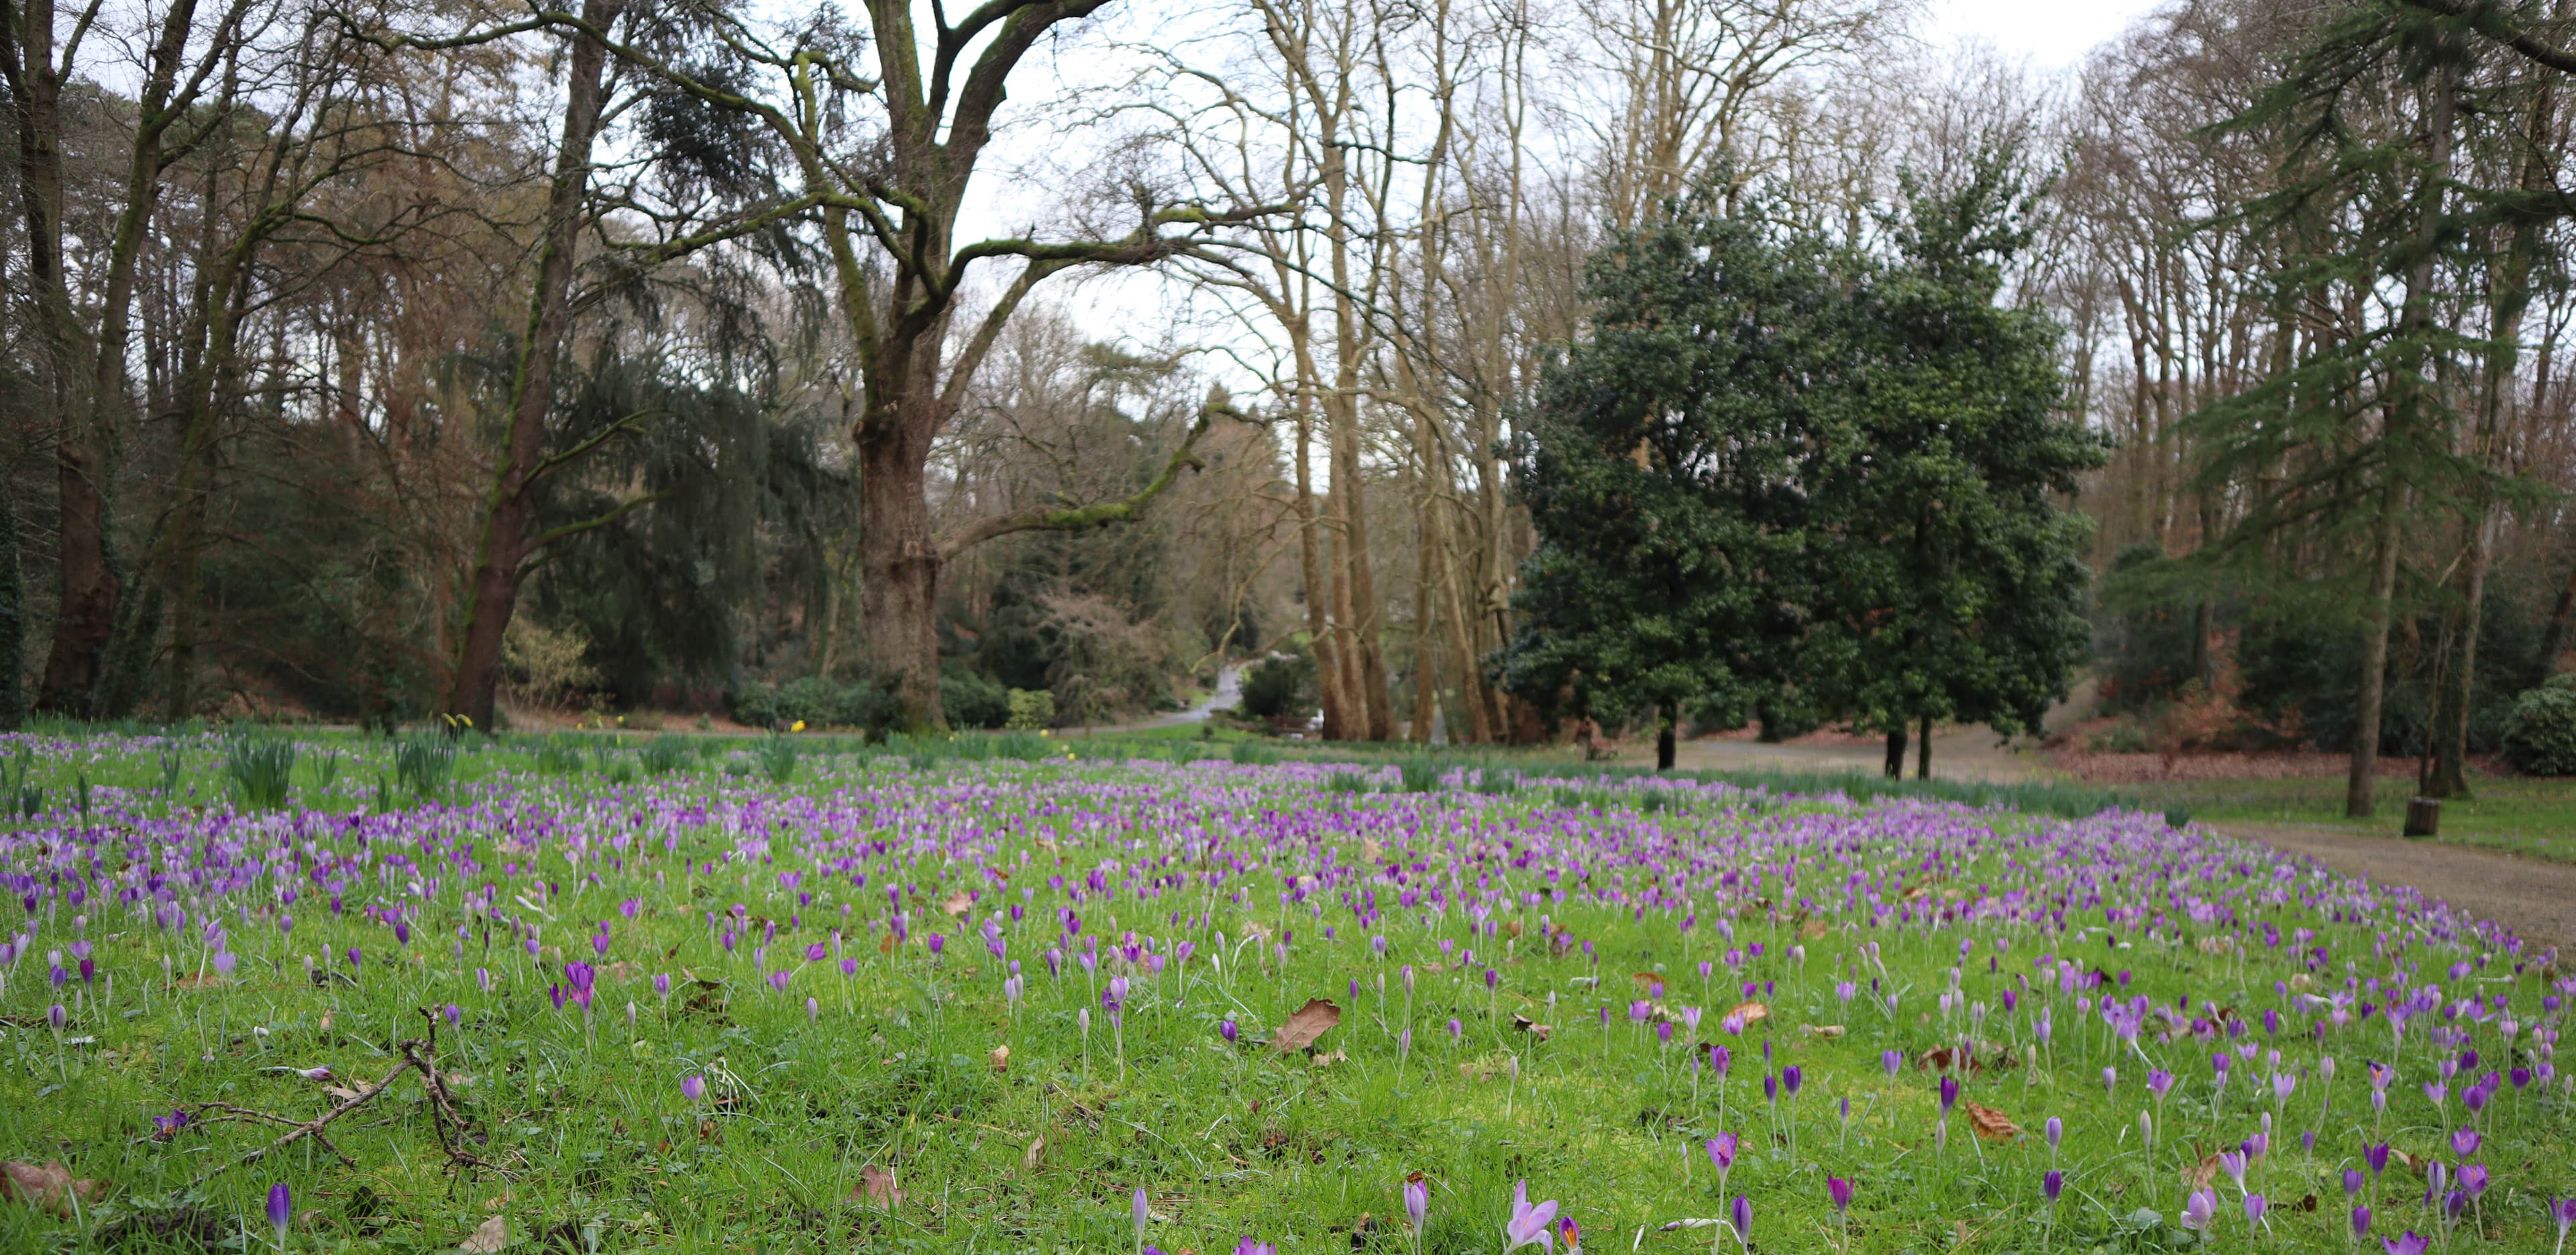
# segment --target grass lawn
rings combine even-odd
[[[19,909],[0,937],[0,1151],[38,1202],[0,1201],[0,1250],[825,1251],[1229,1252],[1496,1252],[1554,1220],[1553,1249],[1713,1252],[2347,1251],[2356,1204],[2379,1235],[2438,1234],[2452,1252],[2546,1250],[2556,1232],[2543,1204],[2576,1192],[2576,1108],[2551,1056],[2573,983],[2469,921],[2135,811],[2066,819],[2001,803],[1541,769],[1282,762],[1272,745],[1226,749],[1005,737],[876,749],[830,738],[479,741],[253,740],[148,736],[20,737],[6,783],[34,802],[0,832],[0,880]]]

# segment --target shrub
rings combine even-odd
[[[1007,693],[1007,715],[1004,726],[1012,730],[1033,731],[1050,727],[1054,721],[1055,705],[1052,691],[1011,689]]]
[[[966,729],[1020,728],[1024,725],[1007,722],[1016,715],[1017,690],[1007,690],[998,682],[969,671],[949,670],[942,673],[940,688],[943,710],[952,727]],[[1033,729],[1046,724],[1025,725]]]
[[[2504,738],[2504,755],[2513,766],[2527,774],[2553,776],[2576,775],[2576,672],[2554,676],[2540,687],[2522,693],[2513,705]]]
[[[738,688],[730,695],[729,706],[733,719],[746,726],[764,728],[775,726],[778,722],[777,707],[777,691],[774,686],[761,683],[749,683]]]
[[[1231,759],[1234,763],[1244,765],[1276,765],[1282,757],[1276,748],[1255,741],[1241,741],[1234,745],[1231,752]]]
[[[787,682],[777,689],[774,720],[779,725],[792,725],[799,722],[815,727],[842,722],[844,695],[842,686],[823,676],[804,676]]]
[[[1288,718],[1304,715],[1314,708],[1318,699],[1319,683],[1313,660],[1301,655],[1272,655],[1255,664],[1244,674],[1238,707],[1244,714],[1263,719]]]

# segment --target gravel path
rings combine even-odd
[[[2337,871],[2382,884],[2411,886],[2472,914],[2504,924],[2530,944],[2576,949],[2576,865],[2552,863],[2459,846],[2274,824],[2218,823],[2209,826],[2231,835],[2263,842],[2287,852],[2314,857]]]

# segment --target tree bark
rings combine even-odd
[[[1917,779],[1930,779],[1933,721],[1931,716],[1925,715],[1920,718],[1917,746]]]
[[[1900,720],[1886,734],[1883,773],[1888,779],[1902,779],[1909,734],[1904,721]]]
[[[2402,482],[2392,473],[2383,491],[2372,551],[2372,568],[2365,609],[2365,627],[2355,724],[2349,749],[2346,814],[2355,818],[2369,818],[2375,810],[2376,771],[2384,695],[2386,662],[2398,552],[2399,512],[2404,502]]]
[[[466,598],[466,623],[460,635],[444,711],[485,731],[491,730],[504,640],[528,560],[542,539],[533,535],[536,490],[543,468],[545,427],[563,347],[573,320],[571,286],[580,231],[584,223],[591,159],[603,112],[606,47],[591,31],[604,31],[616,20],[621,0],[584,0],[583,20],[590,29],[574,31],[561,138],[546,209],[545,232],[509,404],[510,422],[484,508],[483,525]]]
[[[907,731],[917,733],[946,727],[939,692],[935,607],[941,562],[932,532],[926,489],[927,433],[919,424],[899,421],[867,424],[860,435],[862,628],[869,654],[877,662],[879,682],[891,682]]]
[[[1667,700],[1659,706],[1657,749],[1657,771],[1669,771],[1674,768],[1677,758],[1677,738],[1678,706],[1676,701]]]

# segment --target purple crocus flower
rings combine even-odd
[[[2464,1127],[2452,1132],[2449,1140],[2450,1146],[2455,1156],[2464,1160],[2476,1153],[2482,1141],[2481,1136],[2475,1129]]]
[[[2355,1241],[2367,1236],[2374,1215],[2368,1206],[2357,1204],[2351,1208],[2350,1218],[2351,1234]]]
[[[2424,1255],[2429,1247],[2429,1240],[2410,1230],[2397,1237],[2382,1237],[2381,1242],[2385,1255]]]
[[[1427,1182],[1417,1174],[1407,1179],[1403,1187],[1403,1204],[1409,1221],[1416,1234],[1418,1243],[1423,1233],[1426,1221],[1429,1194]],[[1383,942],[1381,937],[1380,941],[1381,951]]]
[[[2204,1188],[2193,1191],[2188,1197],[2179,1221],[2185,1228],[2204,1233],[2209,1231],[2214,1220],[2217,1203],[2214,1191]]]
[[[1739,1143],[1736,1135],[1730,1132],[1721,1132],[1706,1142],[1706,1152],[1717,1170],[1722,1174],[1730,1170],[1737,1156]]]
[[[1532,1243],[1547,1248],[1552,1244],[1552,1223],[1558,1210],[1557,1201],[1548,1200],[1533,1206],[1528,1200],[1525,1180],[1516,1183],[1511,1217],[1505,1225],[1506,1253]]]
[[[1739,1240],[1739,1244],[1749,1250],[1749,1230],[1752,1217],[1752,1208],[1748,1198],[1743,1195],[1737,1195],[1732,1202],[1730,1210],[1730,1226]]]
[[[266,1208],[267,1216],[278,1241],[282,1246],[292,1218],[293,1207],[290,1189],[284,1182],[273,1184],[267,1195]]]
[[[701,1100],[705,1091],[705,1082],[702,1075],[693,1074],[684,1078],[681,1083],[682,1094],[693,1104]]]
[[[2260,1225],[2267,1207],[2267,1201],[2264,1195],[2257,1193],[2248,1193],[2243,1200],[2243,1207],[2249,1226]]]
[[[1238,1025],[1231,1017],[1220,1022],[1219,1030],[1221,1037],[1230,1044],[1237,1041],[1239,1033]]]
[[[2050,1169],[2043,1175],[2043,1195],[2049,1203],[2054,1204],[2062,1194],[2064,1179],[2062,1170]]]
[[[1847,1213],[1852,1194],[1852,1185],[1848,1180],[1837,1177],[1829,1177],[1826,1183],[1830,1201],[1838,1213]]]
[[[1952,1076],[1944,1075],[1939,1082],[1939,1102],[1941,1115],[1945,1117],[1952,1111],[1959,1097],[1960,1087],[1958,1080]]]

